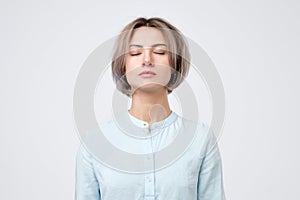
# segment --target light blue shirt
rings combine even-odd
[[[154,169],[153,171],[145,173],[128,173],[116,170],[111,168],[99,161],[82,144],[77,152],[76,164],[76,189],[75,196],[76,200],[225,200],[223,185],[222,168],[221,158],[215,136],[206,124],[202,123],[197,123],[197,133],[191,144],[183,154],[170,165],[162,169]],[[176,137],[177,130],[183,126],[185,131],[192,122],[179,116],[173,111],[163,122],[165,127],[159,130],[159,134],[157,134],[150,139],[138,139],[127,135],[121,132],[117,125],[112,121],[102,126],[101,129],[105,136],[111,143],[124,151],[131,153],[147,153],[151,152],[155,155],[156,152],[168,146]],[[143,128],[148,129],[148,123],[138,119],[129,114],[131,119],[136,126]],[[155,131],[155,129],[161,122],[152,123],[151,130]]]

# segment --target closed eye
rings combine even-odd
[[[130,56],[136,56],[142,54],[142,51],[137,49],[138,50],[133,50],[129,51]]]
[[[164,55],[166,53],[164,52],[154,52],[155,54]]]
[[[155,54],[163,55],[166,54],[166,50],[162,49],[156,49],[152,52]]]
[[[142,53],[130,53],[130,56],[137,56],[141,54]]]

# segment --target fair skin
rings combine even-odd
[[[131,115],[148,123],[150,128],[152,123],[163,120],[170,115],[171,111],[168,100],[168,93],[165,86],[168,82],[170,78],[171,70],[166,42],[160,30],[152,27],[141,27],[136,29],[130,42],[130,47],[128,55],[126,57],[126,76],[129,83],[134,90],[132,97],[132,103],[129,111]]]

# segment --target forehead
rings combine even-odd
[[[132,37],[130,41],[130,44],[134,44],[144,46],[151,46],[155,44],[166,44],[164,37],[162,33],[159,29],[152,27],[141,27],[134,30]]]

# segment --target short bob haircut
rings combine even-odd
[[[126,79],[125,73],[125,69],[126,57],[129,51],[129,45],[135,29],[142,27],[153,27],[158,29],[161,31],[166,42],[169,55],[169,60],[171,67],[175,70],[172,70],[171,77],[169,82],[166,86],[169,94],[174,89],[181,83],[188,73],[190,64],[190,55],[187,44],[184,37],[178,29],[163,19],[159,18],[138,18],[124,27],[120,34],[117,38],[114,49],[112,61],[112,73],[114,82],[116,83],[117,89],[128,96],[132,95],[131,87]]]

